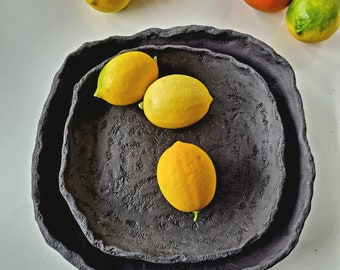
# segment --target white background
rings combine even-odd
[[[31,157],[34,146],[38,121],[45,101],[48,95],[54,75],[60,67],[66,56],[85,42],[102,39],[112,35],[130,35],[150,27],[168,28],[174,26],[196,24],[232,29],[252,35],[270,45],[292,65],[296,74],[298,88],[302,96],[307,124],[307,135],[315,160],[317,173],[311,212],[308,218],[297,246],[288,257],[276,265],[271,269],[278,270],[298,269],[303,270],[340,270],[340,264],[340,77],[340,31],[330,39],[320,44],[305,44],[294,39],[289,33],[285,24],[285,11],[273,14],[268,14],[256,11],[240,0],[133,0],[124,11],[114,14],[106,14],[95,11],[82,0],[13,0],[1,2],[0,13],[0,179],[0,268],[6,270],[18,269],[35,270],[46,269],[51,270],[76,269],[53,249],[46,244],[35,221],[31,196]]]

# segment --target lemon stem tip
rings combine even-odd
[[[98,91],[99,93],[98,89],[96,89],[93,95],[95,97],[99,97],[99,94]]]
[[[199,214],[200,211],[193,211],[194,217],[193,221],[194,220],[196,222],[198,218]]]
[[[138,103],[138,107],[142,110],[144,109],[144,105],[143,101],[142,101]]]

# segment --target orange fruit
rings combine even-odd
[[[291,0],[244,0],[247,4],[256,9],[261,11],[268,12],[277,12],[282,10],[289,6]]]
[[[172,146],[165,150],[158,161],[157,170],[157,179],[159,187],[166,200],[176,209],[183,212],[194,212],[194,221],[196,221],[198,217],[198,213],[210,203],[214,196],[216,188],[216,174],[214,164],[206,152],[194,144],[177,141]]]

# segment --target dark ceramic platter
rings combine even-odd
[[[232,57],[206,50],[175,46],[141,47],[133,49],[148,53],[152,57],[156,56],[161,76],[178,73],[193,76],[206,85],[214,99],[206,116],[196,124],[186,128],[174,130],[158,128],[150,123],[136,104],[129,106],[113,106],[92,96],[96,88],[98,75],[104,64],[98,66],[85,75],[75,87],[69,116],[66,122],[60,178],[60,189],[78,223],[90,242],[103,251],[109,254],[161,263],[188,262],[197,262],[205,260],[214,260],[240,252],[244,246],[256,240],[267,230],[277,209],[284,180],[284,133],[275,100],[263,78],[249,66],[238,62]],[[193,143],[205,149],[214,162],[217,174],[217,191],[212,203],[201,212],[199,221],[195,223],[191,214],[179,213],[166,202],[158,188],[155,169],[160,155],[177,140]]]
[[[112,37],[101,41],[88,43],[69,55],[55,77],[49,97],[45,104],[39,124],[32,164],[32,194],[37,222],[47,243],[79,269],[159,269],[267,269],[288,255],[297,243],[305,221],[309,213],[315,174],[314,163],[306,137],[306,128],[301,99],[296,86],[294,72],[288,63],[271,48],[262,42],[250,36],[229,30],[219,30],[211,27],[199,26],[189,26],[166,29],[149,29],[130,37]],[[255,69],[266,81],[276,101],[279,113],[283,123],[285,139],[285,161],[286,177],[279,207],[269,228],[258,240],[247,246],[239,253],[225,258],[206,262],[190,263],[159,264],[133,259],[123,258],[104,253],[90,243],[81,230],[59,190],[58,178],[61,162],[61,153],[65,123],[70,109],[74,86],[89,70],[123,50],[138,47],[145,45],[183,45],[199,48],[205,48],[217,52],[233,56],[239,61]]]

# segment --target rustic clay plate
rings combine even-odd
[[[152,48],[135,48],[157,58],[161,77],[170,74],[183,74],[195,77],[206,85],[214,99],[206,116],[198,123],[184,129],[171,130],[159,128],[150,123],[136,104],[129,106],[113,106],[92,96],[96,89],[98,76],[103,64],[92,70],[76,85],[69,116],[66,122],[60,177],[60,189],[81,229],[92,244],[108,254],[160,263],[193,262],[218,259],[241,251],[243,247],[259,238],[268,228],[277,209],[285,174],[283,158],[284,152],[284,138],[282,125],[274,98],[262,77],[250,67],[229,56],[205,50],[186,47],[161,46]],[[193,143],[204,149],[210,156],[215,164],[217,176],[217,191],[212,203],[201,212],[199,221],[194,223],[192,214],[180,213],[166,202],[159,190],[156,178],[157,162],[161,154],[177,140]]]
[[[314,163],[306,137],[306,126],[301,99],[296,86],[294,72],[288,63],[271,48],[262,42],[248,35],[229,30],[221,30],[205,26],[189,26],[166,29],[149,29],[132,36],[116,36],[100,41],[87,43],[69,55],[55,77],[50,94],[45,104],[39,124],[32,162],[32,194],[35,212],[35,217],[46,242],[71,263],[80,269],[167,269],[236,269],[261,270],[269,268],[287,256],[297,243],[310,209],[315,173]],[[278,210],[269,228],[261,238],[243,249],[240,253],[219,260],[196,263],[159,264],[113,256],[101,251],[90,243],[81,230],[59,190],[58,178],[61,161],[61,152],[65,122],[70,108],[74,85],[92,68],[123,50],[149,44],[160,45],[177,44],[200,48],[205,48],[232,56],[255,69],[266,81],[276,101],[283,125],[285,136],[285,157],[286,179]]]

